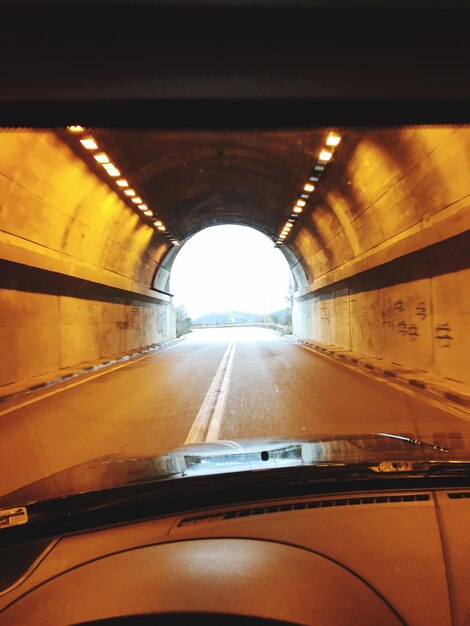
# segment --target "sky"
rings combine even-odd
[[[182,247],[173,264],[170,280],[170,290],[174,297],[173,302],[175,306],[184,305],[190,317],[194,319],[206,313],[215,312],[240,311],[254,313],[268,313],[286,308],[287,304],[285,299],[288,294],[290,269],[283,255],[266,236],[251,228],[242,226],[228,225],[207,228],[195,235]]]

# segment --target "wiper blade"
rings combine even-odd
[[[450,450],[437,443],[431,443],[422,441],[414,438],[403,436],[387,433],[375,433],[375,434],[399,440],[404,441],[413,445],[424,447],[427,447],[439,452],[448,453],[450,452]]]

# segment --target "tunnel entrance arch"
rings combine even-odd
[[[211,228],[216,228],[220,226],[240,226],[257,232],[266,237],[266,240],[272,242],[272,237],[255,225],[248,223],[241,224],[240,222],[226,222],[224,223],[212,224],[202,228],[185,239],[179,246],[169,249],[167,253],[157,267],[153,278],[152,285],[153,289],[167,293],[172,293],[171,284],[171,273],[175,262],[185,245],[190,241],[194,241],[194,238]],[[293,287],[296,292],[306,288],[308,282],[306,273],[302,263],[303,259],[285,245],[278,249],[286,261],[289,268]]]

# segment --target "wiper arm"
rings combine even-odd
[[[451,451],[437,443],[424,442],[420,440],[408,437],[387,433],[375,433],[375,434],[399,440],[404,441],[411,444],[423,447],[427,447],[439,452],[448,453]]]

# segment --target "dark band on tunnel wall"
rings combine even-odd
[[[366,271],[361,272],[352,277],[324,287],[315,291],[315,296],[330,292],[336,285],[347,285],[355,293],[372,290],[378,287],[385,287],[454,272],[468,268],[470,264],[470,230],[418,251],[409,254]],[[97,283],[87,280],[0,259],[0,288],[28,292],[63,296],[91,300],[118,303],[129,300],[157,304],[168,304],[165,300]]]
[[[106,285],[40,268],[33,267],[22,264],[0,259],[0,289],[6,289],[19,291],[77,298],[87,300],[102,301],[119,304],[125,302],[142,302],[152,304],[168,304],[168,300],[150,296]]]
[[[337,291],[331,291],[340,286],[347,287],[354,293],[366,292],[379,288],[383,288],[459,271],[468,268],[470,264],[470,230],[415,252],[407,254],[401,257],[337,282],[315,290],[314,295],[320,295],[328,293],[331,298],[341,294]]]

